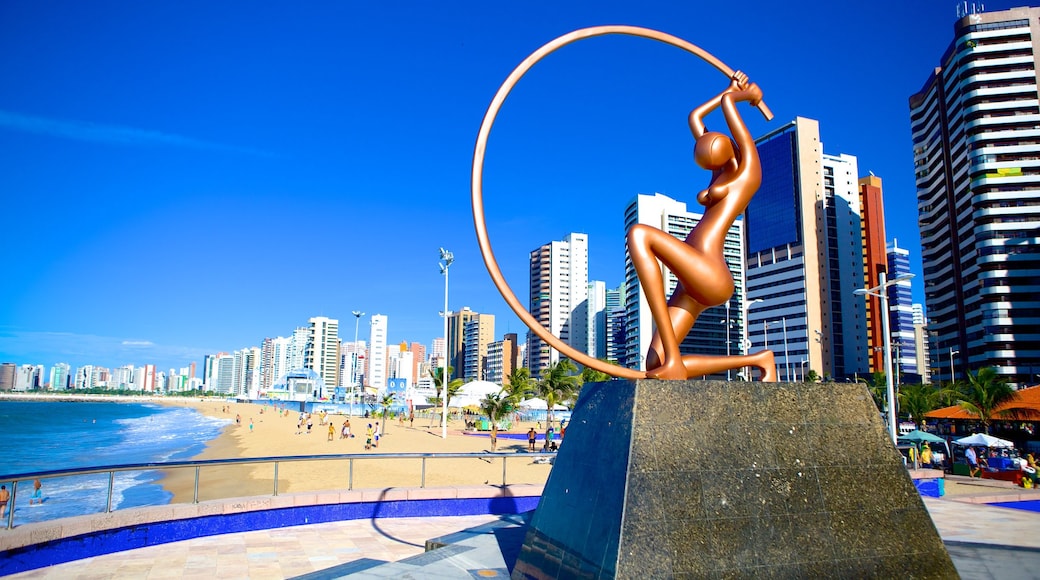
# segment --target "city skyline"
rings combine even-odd
[[[443,332],[444,279],[435,266],[438,246],[453,250],[448,306],[496,315],[496,337],[526,331],[495,291],[478,255],[470,217],[468,171],[476,129],[497,85],[528,54],[557,35],[594,24],[623,23],[655,28],[697,43],[761,85],[779,123],[799,115],[821,120],[828,151],[857,156],[861,170],[884,179],[887,236],[910,250],[912,272],[921,272],[908,98],[920,89],[952,34],[956,3],[846,6],[810,1],[778,12],[762,2],[741,10],[739,26],[730,7],[583,3],[564,6],[305,6],[286,11],[270,6],[152,6],[115,3],[0,6],[0,47],[7,56],[0,64],[8,89],[0,97],[0,187],[6,216],[0,255],[11,270],[0,294],[0,359],[21,364],[153,364],[162,371],[201,361],[204,355],[255,346],[322,315],[348,324],[353,309],[390,316],[387,343],[431,342]],[[529,251],[573,231],[589,234],[590,278],[614,286],[623,280],[623,207],[639,194],[663,193],[698,208],[694,198],[708,177],[693,164],[686,113],[723,87],[726,79],[687,54],[640,39],[603,38],[568,47],[533,70],[508,100],[489,143],[485,190],[490,235],[505,275],[524,304]],[[742,111],[755,137],[777,128],[749,109]],[[988,2],[989,13],[1014,6],[1013,2]],[[913,301],[924,302],[917,282]]]

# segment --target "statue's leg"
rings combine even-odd
[[[768,350],[764,350],[757,353],[746,355],[722,356],[698,355],[683,355],[683,362],[687,372],[687,378],[693,378],[715,373],[720,373],[727,370],[732,370],[747,366],[755,367],[761,370],[761,381],[766,382],[777,382],[777,375],[773,352]]]
[[[684,291],[680,284],[675,290],[668,303],[668,309],[669,317],[672,322],[672,330],[679,344],[685,339],[699,315],[707,308],[691,298]],[[660,366],[663,354],[659,333],[655,333],[647,354],[646,369],[651,370]]]
[[[687,245],[661,230],[644,225],[638,224],[629,229],[627,236],[627,244],[630,258],[636,271],[655,324],[657,328],[655,335],[659,345],[657,351],[659,360],[657,365],[647,373],[648,377],[666,379],[685,379],[685,372],[679,351],[678,339],[673,329],[673,321],[671,317],[665,292],[665,281],[658,259],[668,264],[675,264],[683,259],[696,263],[697,252]]]

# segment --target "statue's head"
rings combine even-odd
[[[716,170],[721,168],[728,162],[734,158],[734,152],[733,145],[729,137],[721,133],[708,131],[698,138],[695,145],[694,158],[699,166],[708,170]]]

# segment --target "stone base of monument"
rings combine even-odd
[[[639,380],[589,384],[584,387],[512,574],[513,578],[820,577],[941,578],[958,575],[865,387],[860,384],[817,384]]]

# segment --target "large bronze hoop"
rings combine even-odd
[[[645,378],[645,372],[609,364],[574,349],[556,337],[541,325],[518,300],[503,276],[494,256],[487,232],[484,216],[482,185],[483,166],[488,137],[501,106],[517,82],[538,62],[551,53],[569,44],[588,38],[615,34],[640,37],[655,40],[680,48],[697,56],[709,63],[730,79],[735,72],[708,52],[680,38],[652,29],[623,25],[607,25],[580,29],[561,36],[547,43],[531,54],[514,69],[498,89],[485,114],[476,141],[472,166],[471,185],[473,218],[479,246],[487,269],[500,293],[517,316],[540,338],[551,346],[578,363],[615,377],[635,379]],[[763,101],[756,105],[768,121],[773,115]]]

